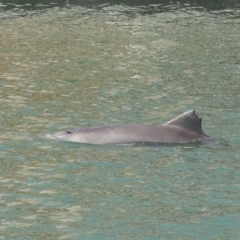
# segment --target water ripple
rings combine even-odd
[[[7,10],[1,5],[0,39],[0,210],[0,238],[17,239],[124,239],[190,239],[194,238],[215,239],[237,239],[240,234],[238,210],[239,206],[239,146],[233,145],[169,147],[155,148],[127,146],[90,146],[41,138],[46,134],[51,134],[60,130],[94,125],[114,123],[162,123],[191,108],[196,108],[203,120],[204,128],[210,134],[239,144],[239,75],[240,71],[239,38],[239,10],[235,8],[229,9],[208,9],[203,6],[172,3],[166,5],[156,4],[144,5],[108,4],[87,6],[69,5],[64,7],[40,5],[35,9],[26,9],[21,12],[22,6],[16,6]]]

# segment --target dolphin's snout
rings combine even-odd
[[[52,135],[56,138],[66,138],[66,134],[67,135],[72,132],[66,131],[60,131],[62,132],[58,132]]]

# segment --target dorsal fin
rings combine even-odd
[[[195,110],[191,110],[186,112],[171,120],[164,124],[165,125],[175,126],[190,130],[191,131],[197,132],[197,133],[205,135],[202,129],[201,125],[202,119],[198,117],[195,113]]]

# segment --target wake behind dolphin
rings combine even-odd
[[[53,137],[56,139],[65,140],[73,142],[92,144],[139,144],[143,145],[160,144],[176,144],[181,143],[202,142],[207,141],[213,139],[213,138],[205,134],[202,129],[201,125],[202,119],[195,114],[195,110],[190,110],[169,121],[166,123],[157,125],[139,124],[108,125],[83,128],[71,131],[63,131],[53,134]]]

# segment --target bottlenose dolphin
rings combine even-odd
[[[143,145],[160,144],[174,144],[196,142],[200,142],[213,138],[206,135],[202,130],[201,124],[202,120],[195,114],[195,110],[190,110],[167,122],[161,125],[135,124],[109,125],[90,127],[77,129],[72,131],[63,131],[53,134],[53,138],[64,140],[81,143],[94,144],[139,144]]]

